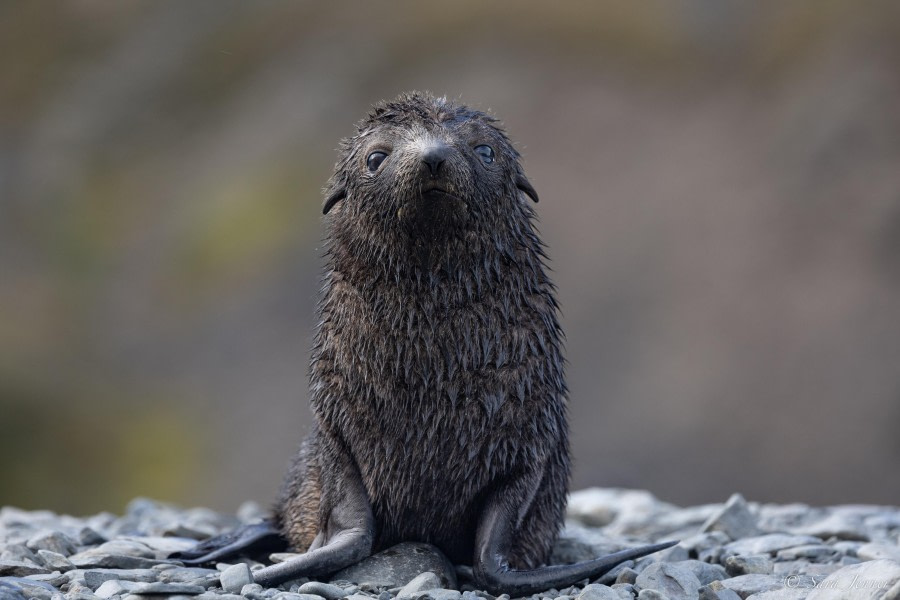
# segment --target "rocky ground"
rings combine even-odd
[[[582,560],[649,541],[680,539],[682,543],[661,553],[622,565],[595,581],[533,595],[533,599],[578,600],[751,599],[755,600],[900,599],[900,507],[849,505],[821,508],[800,504],[774,505],[748,503],[737,494],[725,503],[682,508],[662,502],[644,491],[593,489],[572,493],[567,526],[551,557],[554,564]],[[34,598],[41,600],[141,599],[175,595],[182,600],[335,600],[346,597],[352,600],[496,600],[471,584],[471,568],[450,566],[442,555],[426,544],[404,543],[334,575],[327,582],[300,579],[269,590],[251,582],[251,572],[261,565],[252,561],[216,564],[215,568],[187,568],[165,558],[169,553],[192,546],[195,541],[264,516],[258,506],[247,504],[232,517],[201,508],[186,510],[140,498],[131,503],[122,517],[106,513],[84,518],[7,507],[0,509],[0,600]],[[290,554],[271,555],[273,561],[285,560]]]

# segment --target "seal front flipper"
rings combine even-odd
[[[535,489],[537,476],[519,478],[495,491],[487,500],[477,526],[474,571],[477,584],[494,595],[506,594],[522,597],[552,588],[560,589],[586,579],[593,579],[607,572],[622,562],[650,554],[675,545],[677,541],[668,542],[625,550],[592,560],[566,565],[554,565],[525,570],[512,569],[508,564],[517,528],[530,507],[533,496],[529,491]]]
[[[328,470],[335,475],[331,482],[335,503],[328,514],[326,523],[307,552],[284,562],[260,569],[252,574],[255,582],[267,587],[273,587],[285,581],[303,576],[316,576],[334,573],[369,556],[372,550],[375,534],[375,522],[369,498],[355,463],[345,452],[333,447],[336,468]]]
[[[170,554],[169,558],[181,561],[186,565],[193,566],[225,559],[236,556],[257,556],[285,550],[287,546],[287,542],[279,530],[271,520],[265,520],[261,522],[244,526],[233,531],[207,539],[188,550]]]

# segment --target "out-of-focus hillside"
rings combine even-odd
[[[576,485],[636,486],[679,504],[720,500],[736,489],[755,500],[896,503],[900,485],[900,145],[900,5],[892,2],[580,2],[332,3],[219,0],[49,3],[18,0],[0,4],[0,503],[81,512],[118,508],[135,494],[232,510],[243,499],[271,500],[288,459],[308,426],[306,372],[320,268],[320,193],[333,165],[337,143],[374,101],[412,89],[427,89],[491,111],[504,121],[543,200],[537,207],[560,293],[567,338]]]

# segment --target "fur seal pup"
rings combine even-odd
[[[544,249],[533,224],[538,195],[525,176],[517,152],[494,117],[428,94],[412,93],[377,105],[340,148],[340,157],[326,191],[326,270],[311,364],[311,407],[316,421],[288,473],[272,520],[209,540],[177,557],[195,565],[241,552],[260,552],[285,542],[304,555],[254,572],[255,581],[267,586],[302,576],[327,575],[401,541],[424,541],[438,546],[455,564],[472,564],[477,584],[492,593],[520,596],[598,576],[621,562],[669,547],[673,542],[632,549],[578,564],[545,566],[563,520],[569,476],[568,433],[561,333],[553,285],[546,273]]]

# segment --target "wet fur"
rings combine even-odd
[[[534,227],[535,216],[527,194],[537,199],[520,166],[518,154],[493,117],[426,94],[412,94],[378,105],[344,144],[326,199],[326,266],[311,365],[311,406],[316,422],[287,475],[276,510],[276,520],[295,551],[306,551],[325,526],[335,499],[342,497],[338,478],[344,449],[357,463],[376,521],[375,551],[409,539],[434,543],[455,563],[472,564],[477,520],[487,495],[516,475],[544,466],[544,475],[537,489],[526,491],[535,497],[515,536],[509,565],[529,569],[546,562],[563,519],[569,475],[568,437],[561,334],[553,285],[546,274],[544,249]],[[424,194],[416,143],[423,139],[440,139],[455,150],[446,162],[446,194]],[[373,149],[390,146],[390,154],[376,175],[368,172],[364,163]],[[483,165],[471,149],[478,143],[489,143],[496,151],[493,165]]]

